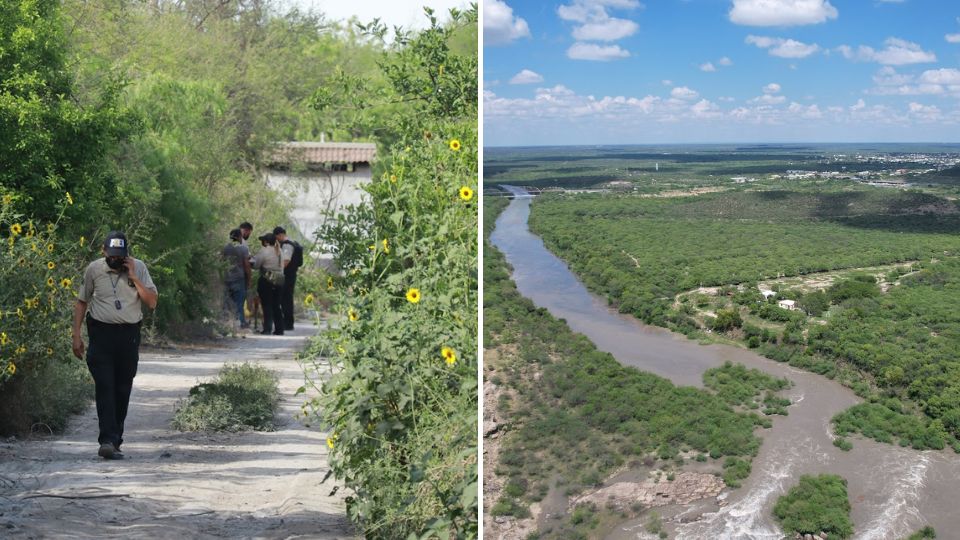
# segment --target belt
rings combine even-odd
[[[86,316],[86,321],[88,326],[101,326],[121,328],[140,328],[142,324],[142,320],[135,323],[108,323],[100,321],[92,317],[92,315],[88,312]]]

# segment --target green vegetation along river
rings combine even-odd
[[[513,278],[522,294],[591,339],[599,349],[613,354],[621,363],[663,376],[680,385],[701,385],[703,371],[730,361],[790,379],[794,384],[782,394],[793,402],[786,417],[774,417],[772,429],[758,431],[764,442],[753,464],[753,472],[741,487],[720,496],[719,510],[715,500],[692,504],[666,525],[677,538],[775,539],[783,537],[771,514],[776,498],[797,483],[802,474],[837,474],[847,479],[856,539],[900,538],[929,523],[938,531],[960,530],[960,515],[956,515],[954,502],[960,497],[960,458],[952,450],[923,452],[858,438],[852,451],[845,452],[834,446],[830,418],[860,401],[849,389],[830,379],[764,358],[748,350],[725,345],[704,346],[667,330],[645,325],[608,307],[605,301],[589,293],[562,261],[553,255],[527,227],[530,199],[515,199],[500,217],[490,239],[513,267]],[[637,521],[619,526],[610,538],[634,538],[642,528]]]

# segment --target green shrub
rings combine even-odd
[[[749,477],[751,470],[751,466],[750,461],[734,457],[729,457],[724,461],[722,477],[724,481],[729,487],[734,488],[740,487],[741,481]]]
[[[278,379],[276,374],[262,367],[246,364],[223,366],[214,382],[197,384],[189,390],[189,397],[179,402],[171,426],[182,431],[232,431],[253,430],[268,431],[274,428],[274,417],[279,401]]]
[[[477,12],[475,7],[455,14],[443,27],[431,14],[431,27],[419,33],[400,36],[379,62],[387,88],[341,71],[315,93],[313,101],[319,111],[357,111],[356,122],[385,133],[380,142],[375,180],[365,187],[369,200],[330,220],[317,237],[322,244],[332,246],[335,261],[345,274],[334,287],[331,311],[338,320],[314,340],[303,358],[305,372],[321,393],[305,405],[330,432],[331,470],[353,493],[347,500],[347,514],[369,538],[403,538],[431,533],[443,538],[474,538],[478,535],[477,424],[478,388],[477,370],[478,306],[477,179]],[[373,24],[369,33],[380,36],[386,29]],[[513,463],[503,468],[512,471],[523,464]],[[501,504],[497,511],[513,511]]]
[[[853,527],[849,515],[851,506],[848,499],[845,479],[835,475],[822,475],[818,476],[802,475],[798,485],[790,489],[788,493],[779,498],[773,510],[774,515],[788,534],[797,533],[802,534],[817,534],[827,532],[830,538],[849,538],[853,533]]]
[[[929,526],[925,526],[920,530],[910,535],[906,540],[919,540],[934,539],[937,537],[934,528]]]

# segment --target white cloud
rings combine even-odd
[[[960,70],[953,68],[946,68],[924,71],[921,75],[917,76],[898,73],[893,67],[885,66],[874,75],[873,80],[876,86],[867,92],[877,95],[898,95],[902,96],[919,95],[940,95],[949,94],[960,99]]]
[[[787,100],[785,96],[777,96],[769,94],[765,94],[748,100],[748,103],[754,104],[769,105],[774,105],[783,103]]]
[[[941,112],[939,108],[935,106],[926,106],[912,101],[908,106],[910,115],[922,122],[934,122],[939,120],[941,116]]]
[[[806,44],[792,39],[788,39],[762,36],[748,35],[744,42],[755,45],[760,48],[768,49],[769,55],[784,58],[804,58],[811,55],[821,49],[818,44]]]
[[[677,87],[672,89],[671,93],[671,97],[675,99],[682,100],[693,100],[699,96],[698,92],[695,91],[685,86],[681,87]]]
[[[665,86],[673,86],[673,81],[666,79],[665,79],[660,82]]]
[[[717,68],[710,62],[706,62],[706,63],[700,65],[699,68],[701,71],[708,72],[716,72]]]
[[[567,51],[567,56],[572,59],[598,61],[608,61],[616,59],[629,57],[630,53],[616,45],[603,46],[591,43],[576,42]]]
[[[587,23],[574,29],[573,36],[576,40],[593,41],[615,41],[634,34],[640,27],[634,22],[626,19],[613,18],[609,18],[599,22]]]
[[[733,0],[733,5],[729,13],[729,18],[733,23],[750,26],[792,26],[823,23],[829,19],[836,19],[839,12],[826,0]]]
[[[729,66],[733,65],[733,63],[731,59],[725,56],[718,61],[718,63],[722,66]]]
[[[697,117],[702,118],[720,116],[720,108],[715,104],[705,99],[704,98],[689,108],[696,118]]]
[[[580,24],[573,29],[572,36],[579,41],[615,41],[633,35],[640,28],[635,22],[627,19],[611,17],[607,12],[607,8],[620,9],[634,9],[642,6],[637,0],[574,0],[569,4],[565,4],[558,7],[557,12],[560,18],[564,20]]]
[[[960,33],[956,34],[947,34],[944,36],[946,41],[950,43],[960,43]]]
[[[927,70],[920,75],[919,80],[921,83],[945,85],[960,85],[960,70],[953,68],[941,68],[943,69],[931,70]]]
[[[530,36],[529,28],[526,21],[522,18],[514,16],[512,8],[503,1],[499,0],[483,0],[483,31],[484,45],[502,45],[507,44],[517,39]]]
[[[866,107],[866,105],[865,101],[861,98],[854,105],[850,106],[850,112],[854,112],[862,110]]]
[[[509,83],[514,85],[521,84],[535,84],[543,81],[543,77],[537,73],[527,69],[523,69],[510,79]]]
[[[891,37],[884,41],[886,47],[882,50],[876,50],[871,47],[861,45],[856,50],[846,45],[842,45],[836,48],[844,57],[850,60],[875,62],[886,65],[900,65],[935,62],[937,56],[932,52],[924,51],[918,44]]]
[[[777,83],[770,83],[762,88],[764,94],[773,94],[781,92],[781,86]]]

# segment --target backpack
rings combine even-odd
[[[297,269],[303,265],[303,248],[297,241],[287,240],[283,243],[293,245],[293,254],[290,262],[288,266],[292,269]]]

